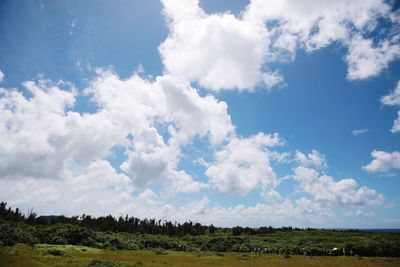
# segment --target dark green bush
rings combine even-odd
[[[104,260],[97,259],[93,260],[86,266],[91,267],[122,267],[122,265],[118,263],[114,262],[107,261],[105,260]]]
[[[65,253],[63,251],[56,249],[50,249],[46,252],[49,254],[55,256],[65,256]]]
[[[96,245],[97,237],[95,232],[91,230],[75,225],[65,224],[56,224],[41,229],[37,234],[38,238],[41,243],[56,244],[64,244],[62,245],[68,244],[77,245],[92,246],[92,247]]]
[[[0,243],[3,245],[7,246],[11,246],[16,244],[19,243],[34,244],[38,242],[38,240],[33,236],[34,231],[35,233],[34,228],[25,226],[19,223],[1,223],[0,226]]]

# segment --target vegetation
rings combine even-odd
[[[311,256],[267,254],[229,252],[223,253],[219,252],[179,252],[169,251],[168,253],[158,254],[151,250],[127,251],[129,250],[109,250],[95,249],[88,247],[69,245],[34,245],[32,246],[21,244],[13,246],[0,248],[0,267],[52,266],[101,267],[136,267],[159,266],[172,266],[176,267],[189,266],[193,267],[202,266],[267,266],[271,267],[284,266],[304,266],[345,267],[370,267],[374,266],[385,267],[400,266],[400,258],[368,257],[343,257]],[[64,256],[54,255],[48,251],[61,251]]]
[[[205,226],[198,223],[186,222],[182,224],[174,222],[142,219],[127,216],[118,218],[108,216],[95,218],[85,215],[72,217],[58,216],[38,216],[32,212],[27,215],[22,214],[18,209],[12,209],[3,202],[0,206],[0,247],[7,247],[22,243],[30,245],[40,244],[69,245],[82,246],[99,249],[122,250],[147,250],[161,256],[173,251],[184,251],[196,253],[203,253],[212,252],[222,256],[228,252],[235,252],[240,253],[235,256],[241,260],[246,260],[248,253],[263,255],[277,254],[318,256],[329,255],[400,257],[400,233],[369,233],[358,231],[345,231],[317,229],[301,229],[289,227],[275,228],[270,227],[252,228],[235,227],[231,228],[221,228],[213,226]],[[62,251],[50,250],[46,253],[55,256],[64,256]]]

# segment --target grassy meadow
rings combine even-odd
[[[91,248],[86,246],[37,244],[32,246],[24,244],[19,244],[9,247],[4,247],[0,249],[0,267],[13,266],[20,267],[33,266],[86,266],[90,267],[157,266],[265,266],[344,266],[358,266],[362,267],[375,266],[400,266],[400,258],[371,257],[323,256],[311,256],[289,255],[247,253],[229,252],[224,253],[218,252],[205,252],[203,251],[183,252],[156,250],[141,250],[137,251],[125,250],[111,250]]]

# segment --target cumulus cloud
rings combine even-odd
[[[105,167],[103,163],[99,162],[92,165],[75,176],[71,175],[62,180],[46,179],[41,180],[28,178],[16,181],[4,179],[0,180],[1,187],[0,193],[3,197],[10,205],[20,207],[25,211],[31,209],[40,214],[62,214],[69,215],[90,214],[96,216],[102,216],[106,214],[123,215],[128,213],[135,214],[137,209],[139,215],[149,211],[141,207],[151,207],[155,202],[156,194],[149,189],[145,189],[135,194],[132,190],[132,186],[126,183],[126,179],[113,171]],[[93,175],[100,174],[98,182]],[[93,186],[89,187],[89,182],[93,182]],[[103,170],[107,172],[103,174],[99,173]],[[150,213],[146,213],[147,217],[149,217]]]
[[[275,71],[273,72],[269,72],[263,73],[262,78],[263,76],[263,80],[268,89],[270,89],[274,87],[281,87],[285,85],[283,76],[281,74],[279,71]]]
[[[175,149],[165,144],[161,134],[160,136],[155,128],[150,128],[139,135],[136,135],[132,145],[133,149],[128,153],[128,160],[121,165],[121,168],[128,173],[133,173],[135,177],[135,183],[142,186],[152,180],[158,180],[165,176],[165,173],[176,168],[169,165],[176,165],[179,155],[179,151],[176,147]]]
[[[43,178],[52,177],[58,177],[63,168],[64,161],[65,146],[57,139],[64,134],[65,120],[67,114],[64,110],[73,105],[75,100],[75,94],[72,90],[62,90],[56,85],[42,79],[39,83],[29,82],[24,83],[25,89],[31,94],[30,98],[25,97],[22,93],[15,90],[0,89],[0,141],[0,177],[39,177]]]
[[[245,195],[259,186],[266,188],[270,188],[277,184],[277,178],[275,173],[270,164],[268,148],[279,146],[281,142],[277,134],[269,135],[262,133],[246,138],[232,138],[228,144],[214,154],[214,160],[206,170],[206,174],[209,179],[209,183],[220,191],[225,193]]]
[[[351,205],[358,206],[382,204],[384,199],[383,195],[379,194],[375,190],[364,187],[358,187],[357,183],[354,179],[350,178],[335,181],[333,177],[326,175],[320,175],[315,169],[299,166],[294,169],[294,179],[300,182],[300,186],[303,191],[311,195],[315,201],[331,205]]]
[[[270,39],[270,53],[273,59],[279,60],[287,58],[288,53],[293,60],[297,47],[302,47],[308,52],[325,47],[337,41],[350,49],[346,58],[348,65],[348,79],[363,79],[377,75],[392,61],[400,57],[399,41],[397,37],[388,34],[376,43],[371,39],[367,39],[361,36],[376,29],[379,19],[385,18],[389,23],[398,24],[390,10],[390,6],[382,0],[362,1],[350,1],[346,0],[336,1],[312,1],[308,0],[294,1],[272,1],[252,0],[244,13],[245,20],[263,23],[273,22],[269,25]]]
[[[318,152],[318,151],[314,149],[310,152],[312,153],[305,154],[297,150],[295,155],[295,159],[300,166],[308,167],[325,168],[327,167],[325,156]]]
[[[26,177],[39,178],[62,179],[68,171],[68,166],[85,165],[94,160],[106,157],[113,146],[123,143],[124,133],[113,123],[109,114],[101,112],[90,114],[81,114],[72,110],[74,105],[77,93],[75,88],[69,84],[64,82],[53,83],[47,80],[40,80],[36,82],[30,81],[23,84],[28,93],[28,97],[16,90],[0,89],[0,130],[0,173],[2,178],[21,178]],[[65,90],[60,87],[67,87]]]
[[[227,106],[225,102],[218,101],[215,97],[208,95],[201,97],[196,90],[183,80],[170,76],[157,77],[154,81],[145,80],[139,76],[135,75],[123,81],[115,74],[106,70],[99,70],[99,76],[85,92],[92,95],[94,99],[99,105],[100,111],[106,113],[125,135],[132,134],[133,138],[127,149],[127,160],[120,166],[123,170],[132,175],[136,185],[142,186],[152,182],[164,182],[171,189],[177,191],[190,192],[199,190],[206,185],[193,181],[191,176],[182,170],[178,170],[177,166],[180,159],[180,149],[191,142],[196,137],[206,137],[212,145],[218,145],[227,139],[235,131],[227,111]],[[156,128],[161,125],[168,130],[169,139],[165,140]]]
[[[50,214],[54,211],[69,215],[74,215],[83,213],[97,215],[111,214],[115,216],[119,216],[127,214],[142,218],[151,218],[181,221],[189,220],[209,224],[224,226],[246,225],[251,226],[264,226],[266,222],[274,226],[288,225],[301,226],[307,227],[338,226],[337,222],[333,219],[335,215],[334,208],[343,206],[358,208],[348,216],[355,216],[368,215],[357,211],[362,207],[379,204],[383,202],[383,196],[371,189],[364,187],[359,187],[353,179],[345,179],[335,182],[332,177],[321,175],[314,169],[299,166],[294,171],[294,178],[300,182],[300,188],[312,198],[303,197],[292,200],[280,195],[274,188],[266,188],[263,192],[265,203],[260,202],[250,205],[221,206],[221,203],[212,203],[206,194],[185,204],[171,204],[171,196],[166,198],[153,190],[135,188],[140,192],[135,192],[130,179],[123,174],[116,172],[107,161],[95,161],[75,175],[70,175],[62,180],[47,179],[37,180],[29,178],[19,180],[16,187],[13,180],[0,180],[0,193],[12,205],[17,205],[25,210],[32,208],[41,214]],[[278,136],[260,134],[251,142],[260,142],[270,149],[280,144]]]
[[[353,80],[376,76],[394,60],[400,57],[399,37],[392,31],[383,33],[375,40],[369,37],[370,33],[378,29],[378,20],[385,20],[389,29],[397,27],[399,23],[389,4],[382,0],[360,1],[341,0],[337,1],[290,0],[284,1],[275,0],[271,1],[252,0],[241,14],[237,16],[227,13],[207,14],[200,6],[198,0],[188,0],[183,3],[173,0],[163,0],[164,12],[169,28],[168,38],[160,45],[159,49],[166,72],[197,83],[206,88],[216,91],[227,89],[252,90],[263,82],[269,88],[283,84],[283,77],[276,71],[263,73],[263,66],[274,61],[293,60],[297,49],[305,49],[308,53],[337,42],[349,49],[345,59],[348,64],[348,79]]]
[[[154,81],[146,80],[136,74],[125,80],[120,79],[116,74],[108,70],[103,70],[98,70],[99,75],[85,91],[88,94],[92,95],[94,100],[104,112],[108,113],[112,117],[114,122],[134,135],[148,129],[153,125],[160,124],[166,124],[170,133],[176,142],[182,143],[186,143],[196,136],[207,137],[214,144],[220,143],[226,139],[234,130],[229,114],[227,112],[227,104],[210,95],[202,97],[198,94],[197,90],[191,87],[189,83],[177,78],[170,76],[159,76]]]
[[[396,120],[394,121],[393,126],[391,129],[391,132],[394,133],[400,133],[400,112],[399,110],[397,116],[398,114],[398,116]]]
[[[381,102],[383,105],[396,106],[400,106],[400,81],[398,81],[396,88],[387,95],[381,97]],[[391,132],[394,133],[400,133],[400,111],[398,111],[398,116],[395,120],[391,129]]]
[[[269,204],[259,203],[247,206],[241,204],[233,206],[224,207],[219,204],[212,204],[207,196],[203,196],[198,199],[194,199],[188,203],[172,205],[157,193],[149,189],[144,189],[137,193],[133,193],[120,187],[108,186],[110,182],[104,183],[98,183],[92,188],[82,187],[77,190],[71,190],[71,185],[75,185],[76,177],[71,177],[65,180],[36,180],[32,179],[22,180],[16,184],[9,180],[0,180],[0,194],[6,198],[10,205],[16,205],[24,211],[32,209],[40,214],[53,214],[78,215],[83,213],[98,216],[109,214],[116,216],[122,216],[126,214],[142,218],[151,218],[172,220],[181,222],[188,220],[221,226],[234,226],[238,224],[253,226],[264,226],[266,221],[273,226],[292,225],[294,220],[299,227],[306,220],[305,226],[310,226],[309,222],[319,226],[333,215],[330,210],[313,201],[304,198],[294,201],[286,199]],[[14,189],[9,191],[11,184]]]
[[[400,47],[398,42],[388,40],[382,41],[377,45],[374,45],[373,40],[364,38],[356,35],[350,42],[349,47],[349,52],[346,57],[346,60],[348,64],[348,73],[347,77],[351,80],[360,79],[364,79],[370,77],[377,76],[383,69],[387,68],[390,62],[400,57]]]
[[[99,69],[95,78],[90,81],[84,92],[97,107],[95,112],[82,114],[73,110],[77,91],[72,85],[64,82],[55,83],[45,80],[25,82],[24,86],[31,96],[27,96],[16,90],[0,89],[0,128],[0,173],[2,178],[21,178],[28,177],[46,179],[64,179],[67,175],[96,162],[105,164],[103,160],[113,155],[112,148],[121,147],[125,152],[126,158],[121,167],[130,177],[135,185],[142,186],[152,182],[165,184],[170,192],[189,192],[201,190],[205,185],[196,181],[184,171],[178,169],[181,148],[191,143],[194,138],[203,138],[213,145],[218,145],[229,139],[234,132],[234,128],[227,110],[227,104],[210,95],[200,96],[197,91],[186,82],[170,76],[163,76],[150,80],[135,74],[124,80],[109,70]],[[160,130],[164,132],[162,137]]]
[[[382,97],[381,98],[381,102],[383,105],[396,106],[400,106],[400,81],[398,81],[395,89],[389,93],[389,94]]]
[[[78,191],[109,188],[114,189],[117,191],[125,190],[129,192],[133,191],[132,183],[129,177],[122,173],[117,173],[115,169],[111,166],[109,162],[104,160],[99,160],[89,164],[83,173],[76,176],[69,178],[73,185],[72,190]]]
[[[0,82],[2,82],[4,78],[4,74],[0,69]]]
[[[218,101],[213,95],[200,96],[196,89],[192,88],[188,82],[169,76],[158,77],[156,81],[163,89],[167,107],[168,117],[173,123],[174,127],[169,129],[171,134],[175,140],[181,143],[186,143],[195,136],[208,137],[209,141],[214,145],[220,144],[224,141],[229,139],[234,132],[235,128],[232,124],[231,119],[227,111],[228,105],[222,101]]]
[[[180,155],[179,147],[172,145],[166,145],[163,140],[162,136],[158,134],[155,128],[151,128],[135,138],[133,144],[133,149],[129,152],[127,160],[121,165],[121,168],[128,173],[133,174],[134,179],[134,183],[140,186],[145,186],[147,183],[164,181],[168,186],[168,192],[189,192],[198,191],[206,186],[205,184],[199,182],[193,181],[192,177],[182,170],[176,170]]]
[[[268,32],[262,24],[240,19],[229,13],[207,15],[201,8],[197,0],[183,1],[163,0],[164,10],[170,32],[167,39],[160,45],[159,49],[165,69],[169,73],[197,83],[206,88],[217,91],[223,89],[251,90],[264,79],[261,69],[267,54],[267,45],[269,41]]]
[[[38,181],[30,178],[16,183],[11,187],[9,188],[10,192],[10,196],[9,201],[15,205],[29,204],[33,206],[45,206],[51,203],[53,203],[60,199],[61,195],[60,189],[53,185],[48,183],[44,180]]]
[[[364,170],[370,173],[385,173],[391,170],[391,169],[395,169],[400,170],[400,152],[396,151],[390,153],[390,152],[376,150],[370,153],[373,158],[373,160],[367,165],[363,167]]]

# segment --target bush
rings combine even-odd
[[[76,225],[64,224],[57,224],[44,228],[38,233],[38,238],[41,243],[54,244],[59,244],[64,245],[69,244],[74,245],[95,246],[96,242],[96,233],[93,231]]]
[[[4,245],[5,246],[10,246],[14,245],[18,243],[35,244],[38,240],[34,237],[33,232],[34,234],[34,229],[31,228],[18,223],[4,223],[0,224],[0,244]]]
[[[122,265],[118,263],[114,262],[107,261],[103,260],[102,260],[97,259],[93,260],[86,266],[91,267],[122,267]]]
[[[63,251],[56,249],[50,249],[46,252],[49,254],[55,256],[65,256],[65,253]]]

